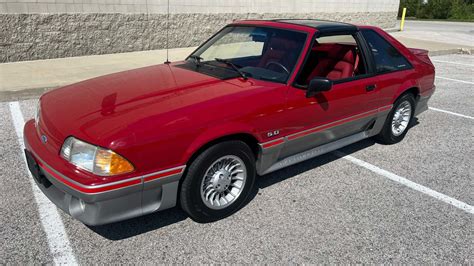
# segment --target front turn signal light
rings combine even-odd
[[[98,149],[96,153],[94,168],[94,173],[100,175],[116,175],[128,173],[133,171],[134,169],[133,165],[121,156],[114,152],[109,150],[102,149]]]

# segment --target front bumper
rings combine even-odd
[[[27,157],[28,167],[34,177],[36,183],[43,193],[56,205],[65,212],[84,223],[93,226],[115,222],[174,207],[176,203],[179,182],[184,170],[184,166],[169,169],[116,182],[94,186],[84,185],[62,174],[54,169],[38,155],[42,152],[40,143],[32,124],[28,122],[25,126],[25,153]]]

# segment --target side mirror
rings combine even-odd
[[[319,93],[319,92],[328,91],[332,88],[332,81],[326,78],[315,78],[310,81],[310,82],[307,89],[306,96],[308,98],[312,97]]]

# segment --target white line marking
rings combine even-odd
[[[474,82],[467,81],[455,79],[448,78],[439,76],[436,76],[436,78],[447,80],[458,82],[463,83],[470,84],[474,84]]]
[[[474,67],[474,65],[472,64],[466,64],[455,62],[445,61],[441,60],[437,60],[431,59],[431,61],[436,62],[446,63],[459,65],[466,66]]]
[[[63,224],[57,209],[55,205],[45,196],[37,186],[30,172],[27,169],[27,171],[35,200],[38,207],[41,223],[46,234],[50,252],[51,252],[55,264],[58,265],[63,264],[74,265],[78,264],[75,257],[68,238]],[[25,122],[18,102],[10,102],[9,106],[14,126],[20,147],[23,160],[26,166],[26,159],[23,151],[24,147],[23,136],[23,129]]]
[[[474,207],[468,204],[433,190],[429,188],[414,182],[390,172],[371,164],[351,156],[343,153],[339,151],[332,152],[337,156],[345,159],[355,164],[365,168],[375,173],[385,177],[393,181],[401,184],[439,200],[462,210],[471,214],[474,214]]]
[[[440,109],[431,107],[428,108],[431,110],[441,112],[457,116],[465,118],[472,119],[474,120],[474,117],[461,114],[453,112]]]

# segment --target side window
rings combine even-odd
[[[364,37],[372,52],[376,66],[377,73],[389,72],[393,71],[406,69],[411,66],[405,57],[394,47],[383,38],[379,34],[372,30],[363,30],[362,33]]]
[[[304,86],[309,84],[310,81],[315,78],[326,78],[333,81],[337,81],[352,78],[366,74],[364,58],[354,36],[350,34],[343,34],[341,35],[325,36],[317,38],[314,42],[307,60],[297,80],[297,84]]]

